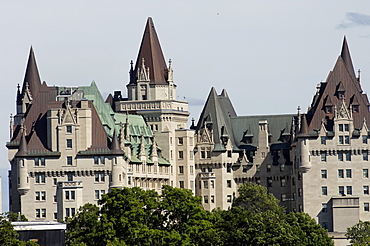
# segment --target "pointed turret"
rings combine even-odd
[[[22,157],[27,156],[27,142],[25,136],[25,132],[23,129],[23,133],[22,131],[20,142],[18,151],[15,156],[18,157]]]
[[[137,58],[135,67],[134,74],[131,78],[130,83],[137,83],[138,74],[144,61],[147,68],[149,68],[149,74],[150,84],[167,84],[167,66],[164,57],[157,34],[151,17],[149,17],[147,21],[142,40],[139,52]]]
[[[340,56],[343,60],[348,71],[353,78],[356,78],[352,61],[347,42],[346,37],[344,36],[342,48],[341,54]]]
[[[305,114],[302,115],[301,124],[300,131],[298,135],[298,137],[307,137],[308,135],[308,126]]]
[[[118,139],[116,132],[116,130],[114,130],[113,137],[111,145],[110,154],[115,155],[121,155],[125,153],[120,149],[120,147]]]
[[[38,70],[34,53],[32,46],[31,46],[27,65],[22,88],[22,95],[25,91],[26,89],[26,85],[28,82],[29,89],[33,98],[38,94],[39,89],[41,85],[41,81]]]

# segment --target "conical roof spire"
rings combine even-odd
[[[111,145],[110,154],[117,155],[122,155],[123,153],[123,152],[120,148],[119,142],[118,139],[116,132],[116,130],[114,130],[113,137]]]
[[[300,131],[298,137],[307,137],[308,135],[308,126],[305,114],[302,115],[301,126]]]
[[[167,84],[166,71],[167,73],[167,66],[164,57],[157,34],[151,17],[149,17],[147,21],[142,40],[139,52],[137,58],[135,68],[135,76],[137,77],[137,74],[141,67],[143,58],[145,62],[145,66],[149,68],[149,76],[151,84]],[[135,80],[131,82],[135,83],[137,78]]]
[[[345,65],[347,69],[351,76],[354,76],[352,77],[356,78],[351,57],[349,50],[348,44],[347,43],[346,36],[344,36],[343,42],[342,49],[340,57],[342,58]]]
[[[26,85],[28,82],[29,88],[34,99],[38,92],[41,85],[41,81],[38,70],[34,53],[32,46],[31,46],[27,65],[22,88],[22,95],[26,89]]]
[[[15,156],[18,157],[22,157],[27,156],[27,142],[25,136],[25,131],[24,128],[21,134],[20,144],[19,147],[18,151]]]

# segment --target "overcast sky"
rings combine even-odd
[[[347,37],[355,69],[360,69],[364,93],[370,90],[370,1],[313,0],[309,1],[247,1],[243,0],[223,1],[192,0],[184,1],[84,1],[35,1],[0,1],[0,81],[3,86],[1,95],[0,138],[2,145],[0,149],[0,174],[3,178],[3,211],[8,210],[7,173],[9,166],[5,144],[9,139],[9,115],[15,112],[16,85],[22,83],[30,46],[34,48],[41,79],[49,85],[89,85],[94,79],[104,97],[116,90],[121,90],[125,96],[130,60],[135,60],[147,18],[152,16],[166,60],[172,59],[178,98],[189,101],[191,116],[197,120],[203,104],[211,88],[215,87],[219,94],[225,87],[239,115],[295,113],[298,105],[305,111],[310,104],[317,83],[325,80],[340,53],[343,36]]]

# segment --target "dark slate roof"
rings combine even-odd
[[[339,109],[343,99],[338,99],[338,90],[344,90],[345,98],[345,104],[349,110],[350,106],[350,103],[356,102],[359,107],[359,113],[353,113],[352,115],[354,122],[354,127],[360,129],[362,126],[364,118],[368,123],[370,120],[370,116],[368,107],[369,103],[367,95],[362,93],[363,92],[359,80],[356,78],[349,50],[346,38],[344,38],[341,52],[332,71],[328,75],[326,82],[321,82],[319,90],[314,97],[310,108],[308,109],[307,116],[309,131],[316,129],[320,129],[323,118],[327,123],[326,127],[328,131],[332,131],[334,114],[334,106],[331,114],[327,114],[325,111],[325,105],[327,106],[331,104]],[[356,101],[350,99],[356,97]]]
[[[199,131],[203,127],[206,122],[212,122],[213,136],[214,137],[215,151],[221,151],[225,150],[220,138],[221,136],[221,132],[222,126],[226,128],[225,130],[229,135],[231,139],[231,142],[234,142],[230,120],[230,117],[234,117],[237,116],[232,104],[225,90],[223,92],[221,95],[217,95],[215,88],[212,87],[204,107],[197,125],[196,130]]]
[[[27,136],[26,135],[28,155],[46,155],[50,154],[54,156],[55,152],[48,149],[47,142],[47,124],[47,109],[64,108],[64,101],[56,101],[56,97],[58,94],[58,87],[48,87],[45,82],[44,82],[40,88],[38,97],[34,99],[32,103],[29,107],[25,115],[24,127],[26,128]],[[87,151],[94,153],[109,153],[108,143],[109,141],[108,137],[92,102],[89,100],[88,106],[92,111],[92,132],[95,132],[92,136],[92,145]],[[19,125],[15,127],[13,138],[8,145],[11,146],[16,145],[21,142],[21,126]],[[72,108],[80,108],[80,100],[72,101]]]
[[[135,78],[131,78],[130,83],[136,83],[137,79],[137,73],[139,68],[141,67],[143,58],[144,58],[146,68],[149,67],[149,74],[150,84],[167,84],[167,78],[166,80],[167,72],[167,67],[161,47],[154,25],[151,17],[149,17],[147,21],[142,40],[135,66],[134,73]]]
[[[31,45],[28,61],[23,83],[22,90],[22,94],[24,93],[26,85],[26,82],[28,82],[29,88],[30,92],[31,90],[32,97],[36,97],[41,85],[41,81],[38,70],[35,57],[32,46]]]
[[[233,131],[235,141],[235,145],[240,147],[246,144],[242,141],[245,131],[253,133],[253,142],[248,145],[254,146],[258,146],[259,121],[266,120],[268,124],[269,135],[271,136],[271,144],[283,143],[282,138],[283,135],[290,135],[291,129],[292,119],[297,116],[294,114],[288,114],[284,115],[265,115],[247,116],[243,116],[231,117],[231,123]],[[242,147],[243,149],[246,147]]]

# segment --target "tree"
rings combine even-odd
[[[118,189],[114,189],[105,195],[99,200],[100,210],[97,206],[89,204],[82,207],[74,217],[67,219],[67,241],[68,245],[210,245],[218,239],[214,229],[213,214],[205,210],[201,206],[201,202],[199,197],[195,197],[190,190],[174,188],[167,186],[163,186],[161,195],[152,190],[143,190],[138,187]]]
[[[279,214],[283,212],[284,208],[279,205],[279,200],[275,198],[272,194],[268,193],[267,188],[263,186],[256,184],[252,183],[248,183],[240,186],[238,190],[239,195],[234,201],[232,206],[234,207],[239,206],[237,207],[242,207],[249,211],[257,213],[267,211],[273,211]]]
[[[26,245],[26,246],[30,245],[30,246],[34,245],[38,245],[37,243],[33,242],[26,242],[19,240],[18,239],[19,234],[15,231],[13,226],[11,223],[12,219],[14,219],[14,215],[18,216],[17,214],[10,212],[0,215],[0,245],[12,246],[15,245],[19,246]],[[28,220],[24,217],[23,215],[23,219]]]
[[[327,233],[326,229],[323,228],[312,218],[306,213],[297,213],[291,212],[286,215],[286,220],[291,227],[294,235],[298,236],[299,241],[299,245],[334,245],[334,243]]]
[[[347,228],[347,233],[344,235],[348,238],[346,239],[350,239],[350,243],[353,245],[358,246],[366,245],[370,245],[370,222],[368,221],[359,221],[358,223],[353,226],[349,228]]]
[[[279,205],[279,201],[271,194],[268,193],[266,188],[256,184],[248,183],[241,186],[238,191],[240,195],[234,200],[232,208],[226,211],[214,211],[219,214],[216,226],[223,238],[223,245],[334,245],[331,239],[327,234],[325,230],[312,219],[309,215],[302,213],[290,213],[286,215],[283,212],[284,208]]]

